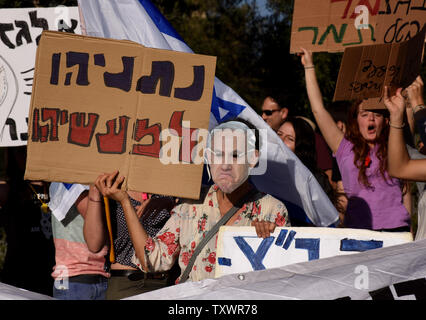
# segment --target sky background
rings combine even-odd
[[[268,0],[256,0],[256,2],[262,15],[266,15],[267,13],[266,6],[265,8],[266,2]]]

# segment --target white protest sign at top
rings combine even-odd
[[[217,243],[215,277],[231,274],[281,267],[287,265],[340,255],[352,254],[374,249],[405,243],[413,240],[411,233],[407,232],[380,232],[361,229],[306,227],[276,228],[271,236],[264,239],[257,237],[254,227],[230,227],[226,226],[220,228]]]
[[[19,146],[27,144],[27,125],[32,88],[36,52],[42,30],[64,31],[79,34],[81,33],[78,7],[73,7],[57,6],[59,7],[40,8],[0,9],[0,147],[9,146]]]

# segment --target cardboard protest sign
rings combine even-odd
[[[87,184],[93,183],[99,174],[116,170],[126,177],[123,189],[198,199],[203,166],[202,155],[205,143],[201,132],[207,131],[212,97],[216,57],[149,48],[130,41],[106,39],[44,31],[37,52],[36,66],[29,119],[29,134],[27,163],[25,179]]]
[[[426,22],[426,3],[422,0],[413,0],[407,1],[395,0],[295,0],[292,24],[290,53],[300,52],[300,47],[316,52],[324,51],[333,52],[342,52],[349,47],[388,43],[397,43],[411,39],[421,30]]]
[[[215,277],[231,274],[275,268],[297,263],[315,260],[340,255],[346,255],[409,242],[413,240],[410,232],[397,233],[389,232],[379,232],[361,229],[304,227],[276,228],[273,234],[269,237],[264,239],[257,236],[254,227],[230,227],[226,226],[220,228],[217,243]]]
[[[53,8],[0,9],[1,32],[0,41],[0,146],[18,146],[27,144],[28,118],[31,97],[36,51],[42,31],[47,30],[64,31],[77,34],[81,33],[79,19],[78,7],[69,7],[60,6]]]
[[[347,48],[344,54],[340,69],[334,97],[334,101],[342,100],[363,99],[382,97],[384,86],[388,86],[395,90],[400,87],[405,88],[413,82],[419,73],[422,60],[425,35],[426,35],[426,26],[423,30],[410,40],[400,43],[376,45]]]

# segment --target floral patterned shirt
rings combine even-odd
[[[221,216],[217,199],[218,186],[212,185],[208,191],[206,197],[201,196],[199,201],[189,202],[178,205],[172,210],[170,218],[156,236],[148,238],[145,248],[145,258],[150,272],[159,272],[169,270],[178,257],[182,275],[196,247],[209,230],[220,220]],[[273,222],[278,226],[290,226],[287,209],[283,203],[270,195],[261,193],[250,198],[237,213],[237,217],[232,226],[250,226],[253,219]],[[210,240],[197,257],[188,280],[193,281],[199,281],[208,278],[213,278],[216,260],[217,235]],[[132,260],[141,269],[140,261],[134,254]],[[180,276],[176,282],[180,281]]]

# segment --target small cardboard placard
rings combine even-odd
[[[422,0],[413,0],[407,1],[391,0],[295,0],[294,5],[290,51],[292,53],[300,52],[300,47],[315,52],[327,51],[332,52],[342,52],[348,47],[390,43],[399,43],[411,39],[422,29],[426,22],[426,3]]]
[[[408,87],[416,78],[420,70],[423,54],[424,41],[426,33],[426,26],[423,30],[410,40],[400,43],[375,45],[355,47],[346,49],[341,64],[333,101],[375,98],[382,97],[384,86],[389,86],[392,94],[399,87],[404,88]]]
[[[101,173],[117,170],[126,177],[123,188],[129,190],[162,194],[195,199],[199,198],[203,162],[198,160],[204,149],[205,141],[197,133],[208,129],[215,71],[216,57],[149,48],[127,40],[116,40],[44,31],[37,52],[29,124],[28,151],[25,179],[87,184],[93,183]]]
[[[347,255],[414,241],[410,232],[380,232],[360,229],[340,228],[305,227],[276,228],[270,237],[264,239],[257,236],[254,227],[236,227],[222,226],[219,231],[217,245],[215,272],[215,277],[219,277],[224,275],[254,271],[280,267],[296,263],[304,262],[341,255]]]

